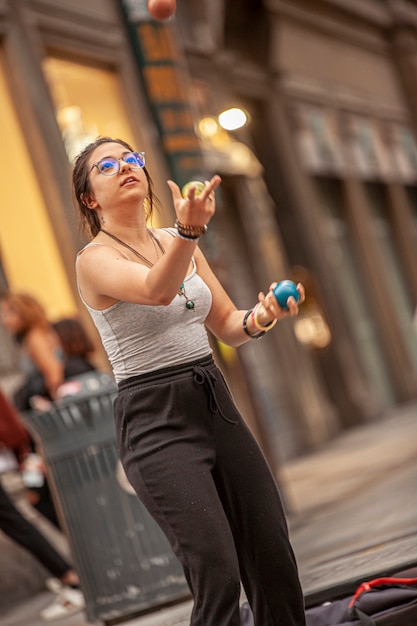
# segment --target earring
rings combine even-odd
[[[106,223],[104,217],[105,216],[102,216],[99,218],[101,223],[104,225]]]

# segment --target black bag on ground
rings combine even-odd
[[[352,596],[316,607],[311,608],[306,611],[306,626],[417,626],[417,567],[412,569],[397,573],[391,577],[378,578],[361,584]]]

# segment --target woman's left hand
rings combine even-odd
[[[267,294],[265,295],[262,291],[258,295],[258,300],[262,303],[264,311],[260,311],[259,315],[261,324],[266,324],[274,319],[280,320],[288,316],[294,316],[298,315],[299,309],[299,305],[303,303],[305,299],[305,291],[304,286],[300,283],[297,284],[297,289],[299,296],[298,304],[293,296],[290,296],[287,301],[288,311],[281,308],[278,303],[273,291],[277,284],[275,281],[271,285]]]

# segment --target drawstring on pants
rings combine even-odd
[[[193,378],[196,383],[202,385],[206,383],[208,388],[209,394],[210,409],[213,414],[218,412],[225,421],[231,424],[236,425],[238,422],[229,418],[225,416],[221,409],[216,396],[215,390],[216,378],[214,372],[203,367],[199,366],[193,366]]]
[[[231,424],[235,425],[239,422],[229,418],[222,412],[216,396],[215,385],[217,381],[215,373],[216,367],[212,357],[209,355],[194,362],[188,362],[176,366],[172,366],[151,372],[127,378],[119,382],[118,387],[120,391],[135,387],[135,385],[144,385],[155,382],[157,383],[165,381],[175,380],[176,376],[182,376],[186,373],[192,374],[194,382],[200,385],[205,385],[209,395],[209,406],[212,413],[219,413],[224,420]]]

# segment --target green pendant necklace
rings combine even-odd
[[[185,291],[184,283],[183,282],[178,293],[178,294],[184,297],[185,297],[186,301],[185,305],[188,310],[193,310],[195,309],[195,305],[194,301],[188,298]]]
[[[151,268],[155,265],[152,262],[128,244],[116,236],[101,228],[101,232],[102,232],[128,249],[140,259],[147,267]],[[179,288],[178,294],[186,299],[185,305],[188,310],[195,310],[195,303],[193,300],[189,299],[186,293],[185,288],[184,281]],[[157,237],[155,237],[151,231],[147,228],[147,233],[148,233],[155,247],[158,246],[162,254],[165,254],[165,249],[162,244]]]

